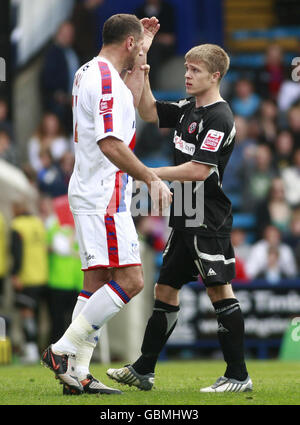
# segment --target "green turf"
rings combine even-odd
[[[203,394],[199,392],[200,387],[212,384],[224,371],[224,363],[219,361],[181,361],[179,362],[163,362],[159,363],[156,371],[155,388],[148,392],[143,392],[133,387],[122,386],[109,379],[104,372],[109,366],[93,364],[90,371],[104,383],[123,390],[123,395],[100,395],[62,396],[62,387],[54,377],[54,373],[40,365],[30,366],[0,366],[0,405],[77,405],[200,405],[288,405],[300,405],[300,362],[256,361],[247,362],[248,369],[254,385],[254,390],[250,393]],[[115,364],[111,367],[119,367],[119,364]]]

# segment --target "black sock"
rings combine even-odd
[[[233,378],[239,380],[245,380],[248,375],[244,358],[244,319],[237,299],[233,298],[225,299],[213,303],[217,315],[218,325],[218,336],[221,347],[227,366],[224,376],[228,378]]]
[[[153,312],[148,322],[145,332],[141,350],[142,354],[132,366],[139,373],[143,375],[152,372],[153,374],[159,354],[176,326],[179,309],[179,306],[175,306],[167,304],[156,299],[154,306]]]

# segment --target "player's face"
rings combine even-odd
[[[134,66],[139,56],[143,54],[143,50],[142,52],[144,38],[143,33],[140,38],[136,39],[134,39],[131,49],[128,62],[128,68],[129,70],[133,69]]]
[[[186,71],[185,74],[185,82],[186,92],[191,95],[194,96],[200,95],[205,92],[212,87],[214,80],[214,75],[209,72],[204,62],[192,62],[186,61],[185,64]]]

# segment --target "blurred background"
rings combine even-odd
[[[151,66],[151,82],[156,99],[175,100],[184,97],[184,53],[196,44],[215,43],[223,46],[230,56],[231,66],[221,86],[222,95],[229,103],[235,116],[237,133],[235,148],[225,173],[223,187],[233,204],[234,224],[232,239],[237,261],[237,276],[233,286],[245,316],[247,358],[275,358],[300,360],[299,336],[296,328],[300,314],[300,10],[298,0],[125,0],[1,0],[0,13],[0,88],[0,363],[34,363],[38,361],[40,350],[61,336],[71,319],[72,310],[82,285],[82,275],[72,217],[68,208],[67,189],[74,162],[71,103],[71,92],[74,73],[79,66],[98,54],[101,47],[101,32],[104,21],[114,13],[134,13],[140,18],[153,15],[159,17],[161,28],[147,58]],[[144,330],[153,305],[153,288],[162,259],[162,251],[169,232],[166,218],[145,216],[135,219],[140,238],[146,289],[109,323],[94,356],[95,361],[125,360],[132,361],[138,356]],[[181,296],[181,311],[178,325],[160,359],[217,358],[221,357],[216,336],[216,319],[201,281],[184,286]],[[137,144],[135,153],[145,164],[154,167],[172,164],[172,131],[144,123],[137,117]]]

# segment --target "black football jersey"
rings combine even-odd
[[[230,233],[232,225],[232,215],[231,202],[222,190],[222,181],[225,168],[234,146],[235,134],[234,118],[228,103],[224,101],[219,101],[196,109],[195,98],[188,98],[177,102],[165,102],[157,101],[156,104],[160,127],[175,128],[174,139],[174,159],[175,165],[180,165],[189,161],[194,161],[212,166],[210,174],[204,182],[204,219],[196,226],[190,227],[186,225],[187,221],[194,219],[190,215],[186,215],[184,205],[182,205],[182,214],[178,215],[178,208],[173,206],[179,199],[174,196],[171,208],[169,225],[174,228],[207,236],[227,237]],[[196,208],[199,203],[196,199],[197,182],[193,182],[192,199],[192,208]],[[182,195],[182,203],[186,202],[186,198]],[[181,184],[183,193],[186,188]]]

